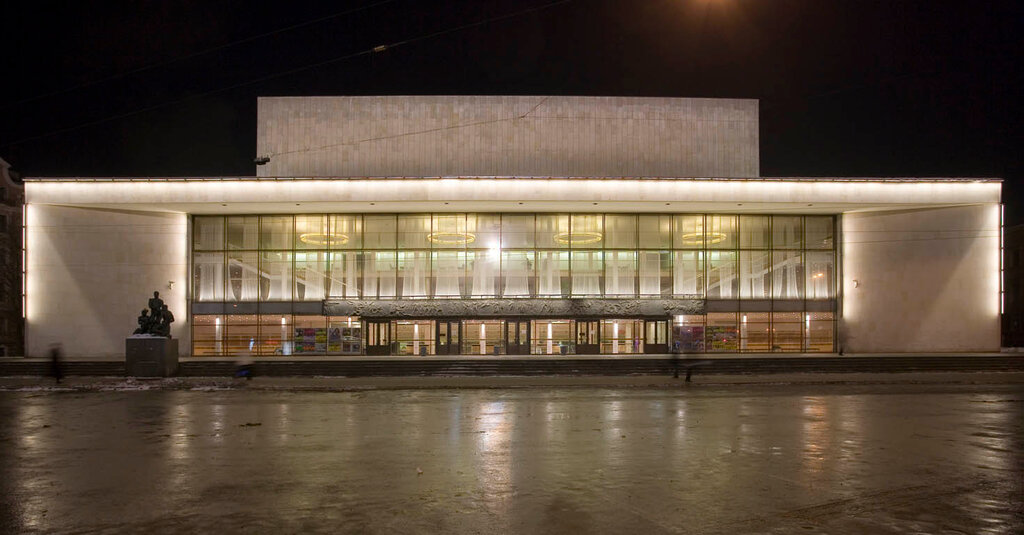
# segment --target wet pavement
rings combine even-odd
[[[560,388],[385,390],[350,392],[246,390],[0,391],[0,532],[151,533],[233,532],[430,533],[858,533],[1024,533],[1024,384],[800,384],[692,385],[681,388]]]

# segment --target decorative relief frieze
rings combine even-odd
[[[524,317],[538,318],[573,317],[660,317],[689,314],[702,314],[706,311],[704,301],[692,299],[486,299],[452,300],[326,300],[322,303],[324,315],[393,318],[456,317]]]

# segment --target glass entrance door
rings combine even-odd
[[[668,352],[668,324],[667,320],[647,320],[644,322],[645,330],[645,334],[643,346],[643,353],[654,353],[659,354]]]
[[[576,322],[576,354],[597,354],[600,352],[599,339],[599,322],[596,320],[580,320]]]
[[[436,345],[435,355],[458,355],[460,352],[460,322],[457,320],[437,320],[436,325],[437,330],[435,335]]]
[[[378,355],[386,355],[390,354],[390,322],[386,320],[368,320],[365,322],[366,328],[366,354],[371,356]]]
[[[523,355],[530,354],[530,322],[526,320],[508,320],[506,324],[506,331],[507,353],[511,355]]]

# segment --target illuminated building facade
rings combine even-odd
[[[195,356],[253,355],[284,358],[319,356],[643,355],[668,353],[996,351],[999,347],[1000,261],[1000,184],[999,180],[759,178],[756,100],[538,97],[325,97],[260,99],[258,152],[270,160],[252,177],[97,179],[28,179],[27,313],[29,354],[40,354],[69,327],[81,338],[67,352],[84,356],[117,356],[148,291],[158,289],[181,320],[172,331]]]

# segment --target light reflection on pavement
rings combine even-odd
[[[608,388],[335,392],[167,391],[113,392],[0,392],[0,532],[208,532],[683,533],[1024,533],[1024,386],[1015,385],[750,385],[677,389]]]

